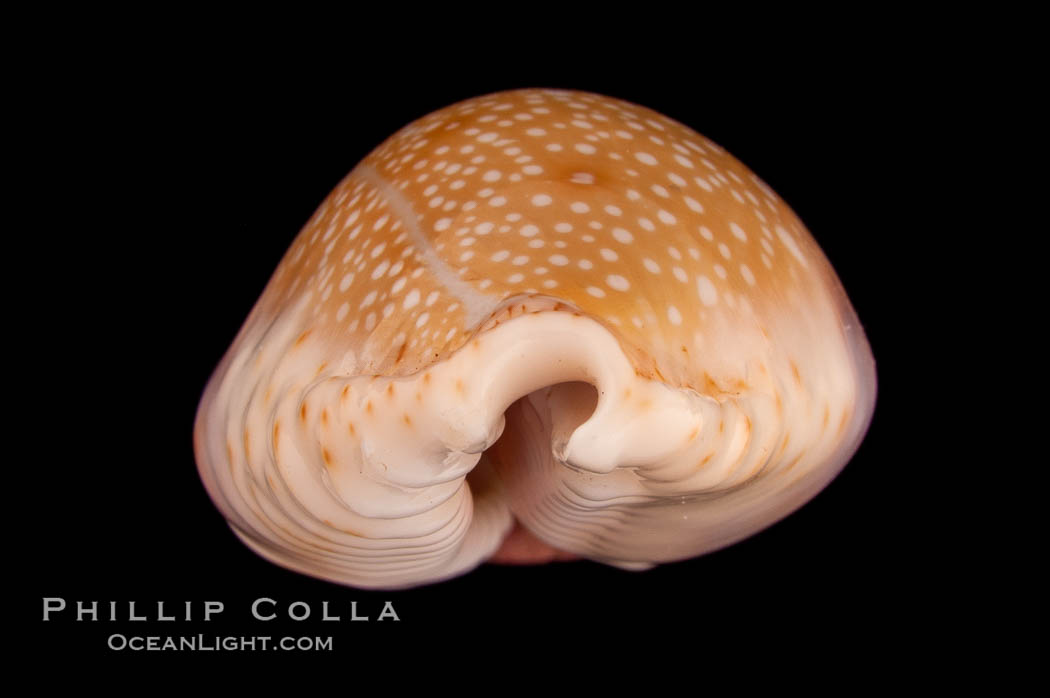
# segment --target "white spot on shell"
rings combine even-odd
[[[390,265],[389,261],[384,260],[376,267],[371,275],[372,280],[377,280],[386,272]]]
[[[800,262],[804,268],[808,268],[808,264],[797,244],[785,228],[777,224],[775,230],[780,240],[794,257]]]
[[[749,285],[755,285],[756,281],[754,275],[750,269],[745,263],[740,266],[740,272],[742,276]]]
[[[717,302],[717,291],[712,281],[706,275],[701,275],[697,277],[697,288],[699,297],[702,303],[707,306],[714,306]]]
[[[403,303],[403,308],[407,310],[410,309],[419,303],[420,299],[420,293],[418,289],[414,289],[408,293]]]

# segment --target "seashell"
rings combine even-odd
[[[195,426],[195,453],[204,485],[238,537],[258,554],[289,569],[356,587],[389,589],[429,583],[467,572],[496,553],[515,521],[551,548],[631,570],[691,557],[735,543],[788,515],[818,493],[853,456],[871,419],[876,389],[874,363],[866,338],[835,273],[802,223],[766,184],[718,146],[685,126],[643,107],[587,92],[529,89],[482,96],[439,110],[401,129],[364,159],[330,194],[298,235],[204,391]]]

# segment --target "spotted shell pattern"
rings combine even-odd
[[[804,225],[767,185],[721,148],[680,123],[638,105],[583,92],[533,89],[493,94],[452,105],[404,127],[365,158],[327,197],[293,243],[206,390],[195,429],[198,464],[209,492],[242,540],[266,558],[306,573],[361,587],[408,587],[465,572],[491,554],[515,517],[546,542],[593,559],[635,569],[695,555],[736,541],[788,514],[818,492],[852,456],[870,419],[876,386],[870,350],[838,279]]]

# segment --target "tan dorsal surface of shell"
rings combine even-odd
[[[803,224],[774,192],[736,159],[695,131],[647,108],[601,95],[573,91],[532,89],[493,94],[452,105],[406,126],[373,151],[329,195],[296,238],[204,392],[194,433],[198,464],[208,492],[243,541],[272,562],[315,576],[358,587],[397,588],[432,582],[468,571],[494,553],[515,519],[549,546],[632,570],[702,554],[744,538],[789,514],[822,489],[853,455],[870,421],[875,397],[874,363],[864,333],[832,268]]]

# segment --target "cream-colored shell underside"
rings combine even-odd
[[[790,513],[820,490],[849,460],[870,418],[875,386],[870,350],[833,271],[796,216],[744,166],[696,132],[642,107],[587,93],[525,90],[479,98],[441,110],[401,130],[365,159],[328,197],[294,243],[204,393],[196,428],[197,459],[207,490],[243,540],[262,555],[289,568],[354,586],[392,588],[434,581],[468,570],[493,553],[515,517],[546,542],[590,558],[633,568],[697,555],[740,539]],[[504,430],[506,413],[514,428],[485,456]]]

